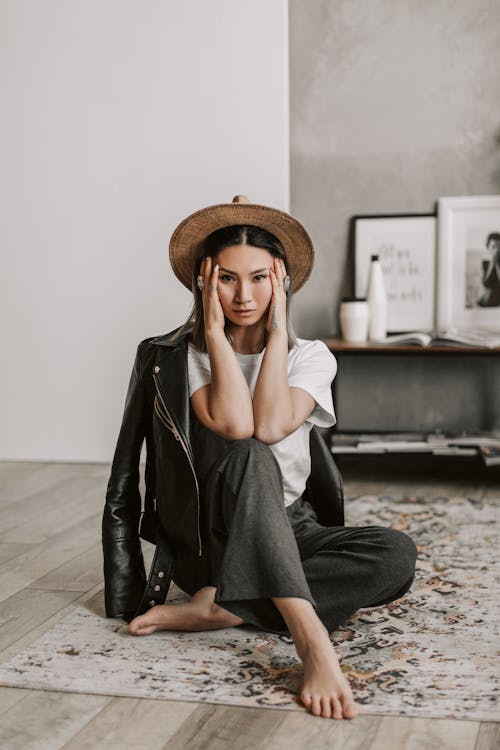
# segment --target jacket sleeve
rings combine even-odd
[[[317,513],[319,523],[325,526],[341,526],[345,525],[344,512],[344,489],[342,477],[329,448],[318,429],[314,425],[310,433],[311,467],[311,473],[307,483],[310,499]]]
[[[141,497],[139,489],[139,467],[141,450],[146,431],[146,405],[144,384],[141,375],[141,360],[139,343],[127,391],[122,422],[113,459],[110,478],[108,482],[102,522],[102,535],[105,593],[105,611],[107,617],[122,617],[128,621],[132,618],[142,597],[146,583],[145,567],[138,530],[141,511]]]

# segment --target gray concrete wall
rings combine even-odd
[[[335,334],[338,330],[338,305],[350,282],[347,269],[347,233],[349,216],[362,213],[432,212],[438,196],[500,193],[500,1],[494,0],[315,0],[289,0],[290,61],[291,211],[306,224],[318,251],[316,266],[308,285],[295,298],[294,319],[298,334],[310,338]]]

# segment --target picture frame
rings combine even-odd
[[[435,324],[436,260],[437,255],[436,246],[437,221],[436,214],[417,213],[413,214],[359,215],[351,217],[350,237],[352,265],[352,277],[354,281],[354,296],[365,297],[367,293],[371,255],[378,254],[382,268],[388,304],[387,323],[388,334],[412,331],[433,331]]]
[[[440,197],[438,201],[438,239],[439,243],[437,293],[437,325],[440,331],[452,333],[457,331],[478,330],[500,331],[500,195],[468,196]]]

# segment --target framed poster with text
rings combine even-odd
[[[382,268],[388,304],[387,330],[392,333],[419,330],[433,330],[435,323],[436,245],[436,216],[431,214],[371,215],[355,216],[351,218],[351,255],[353,262],[354,295],[364,297],[367,292],[371,254],[378,254]]]

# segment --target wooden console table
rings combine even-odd
[[[370,343],[352,344],[338,337],[322,339],[337,358],[338,372],[333,384],[334,401],[338,420],[331,433],[336,439],[354,434],[386,434],[393,440],[398,433],[407,433],[442,436],[498,435],[500,439],[500,347],[494,349],[458,346],[391,345]],[[392,453],[405,452],[407,456],[412,451],[397,446],[395,441],[394,451],[379,451]],[[455,450],[455,454],[471,455],[476,452],[470,447],[462,450]],[[349,453],[348,446],[344,446],[341,452]],[[353,448],[352,453],[361,452]]]
[[[370,342],[362,343],[350,343],[339,337],[322,339],[331,351],[335,354],[339,352],[344,352],[352,354],[384,354],[397,353],[425,355],[430,355],[439,353],[476,355],[477,354],[482,355],[487,354],[496,355],[500,355],[500,347],[495,348],[460,346],[431,346],[409,345],[397,345],[379,344]]]

